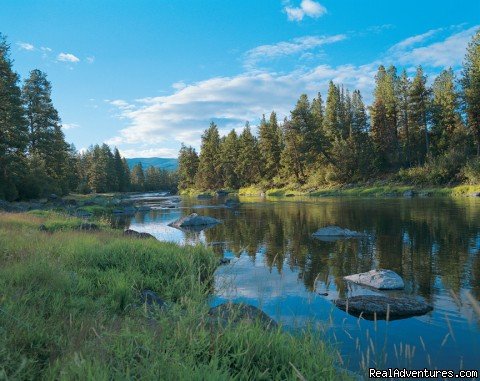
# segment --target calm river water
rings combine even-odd
[[[350,198],[292,198],[272,199],[240,198],[241,204],[237,209],[225,208],[224,199],[200,200],[183,197],[179,208],[154,210],[144,213],[138,213],[127,222],[132,229],[150,233],[160,240],[189,244],[201,243],[211,246],[219,255],[232,259],[231,263],[217,270],[215,288],[211,303],[217,305],[227,300],[242,301],[259,307],[290,331],[310,327],[322,330],[332,343],[345,367],[357,371],[373,366],[379,368],[392,367],[454,369],[480,369],[480,317],[474,314],[467,298],[467,291],[480,301],[480,199],[420,198],[356,199]],[[408,294],[425,300],[435,307],[433,311],[423,316],[388,322],[358,319],[336,308],[331,300],[353,294],[382,294],[359,286],[347,286],[342,277],[349,274],[367,271],[375,268],[394,269],[406,282],[406,289],[395,294]],[[193,212],[221,219],[223,223],[200,232],[185,232],[166,226],[169,222]],[[311,237],[312,233],[325,225],[335,225],[367,233],[365,238],[325,242]]]

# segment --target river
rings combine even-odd
[[[159,240],[176,242],[180,244],[207,244],[219,255],[231,259],[231,264],[217,268],[215,279],[215,290],[210,303],[216,305],[229,300],[242,301],[259,307],[290,331],[297,332],[308,327],[321,331],[332,344],[333,351],[343,366],[355,371],[377,368],[396,367],[414,369],[432,368],[443,369],[478,369],[480,365],[480,316],[475,315],[468,301],[467,292],[480,300],[480,200],[469,198],[387,198],[383,199],[341,198],[241,198],[239,208],[226,208],[222,198],[206,200],[184,197],[177,208],[161,208],[134,215],[126,223],[131,229],[152,234]],[[434,307],[433,311],[423,316],[387,322],[358,319],[336,308],[332,300],[349,295],[386,293],[348,284],[341,277],[375,268],[392,269],[402,276],[406,285],[405,290],[393,292],[423,299]],[[186,232],[167,226],[169,222],[192,212],[221,219],[223,223],[199,232]],[[322,241],[312,237],[313,232],[326,225],[336,225],[365,233],[365,238],[331,241]],[[145,204],[158,205],[154,200],[147,199]]]

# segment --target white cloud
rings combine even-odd
[[[18,42],[17,44],[21,50],[31,51],[35,50],[35,46],[29,43],[23,42]]]
[[[413,48],[412,45],[419,43],[439,32],[442,29],[432,30],[420,35],[411,37],[393,46],[389,51],[397,63],[401,64],[418,65],[422,65],[434,67],[447,67],[460,65],[464,57],[467,46],[472,37],[479,28],[480,24],[470,28],[453,34],[441,41],[435,42],[425,46]]]
[[[61,52],[57,57],[57,60],[60,61],[65,62],[76,63],[80,61],[80,59],[74,55],[70,53],[65,53]]]
[[[339,35],[327,36],[307,36],[296,38],[290,41],[284,41],[274,44],[259,46],[250,50],[245,53],[245,67],[252,67],[259,61],[272,59],[284,56],[287,56],[300,53],[317,48],[323,45],[330,44],[341,41],[348,37],[344,34],[337,34]]]
[[[286,6],[284,9],[287,14],[288,19],[291,21],[302,21],[305,16],[316,18],[320,17],[327,13],[327,9],[324,6],[317,2],[312,0],[301,0],[300,7],[296,7]]]
[[[93,56],[90,56],[86,57],[86,59],[87,63],[91,64],[94,63],[95,59],[95,57]]]
[[[79,127],[79,125],[74,123],[63,123],[62,126],[63,129],[66,130],[77,128]]]
[[[136,157],[140,157],[144,158],[151,157],[174,158],[178,157],[178,149],[160,148],[150,148],[148,149],[132,149],[120,150],[121,155],[128,158]]]

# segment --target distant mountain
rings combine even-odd
[[[174,158],[164,158],[153,157],[149,158],[126,158],[127,162],[131,170],[139,161],[142,165],[143,169],[149,168],[147,167],[152,166],[159,168],[173,171],[177,169],[178,165],[178,159]]]

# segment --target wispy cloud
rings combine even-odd
[[[470,28],[453,34],[440,41],[435,42],[419,47],[414,46],[426,41],[433,36],[445,30],[443,29],[435,29],[419,35],[408,38],[394,45],[389,51],[389,53],[395,61],[401,64],[405,64],[422,65],[434,67],[447,67],[460,65],[464,57],[467,44],[475,33],[480,28],[480,24]]]
[[[317,48],[323,45],[330,44],[341,41],[348,37],[344,34],[337,34],[339,35],[327,36],[307,36],[296,38],[290,41],[285,41],[274,44],[259,46],[250,50],[245,53],[245,66],[249,68],[253,67],[257,62],[300,53]]]
[[[95,62],[95,57],[93,56],[90,56],[86,57],[86,59],[87,63],[92,64]]]
[[[35,46],[33,44],[25,42],[17,42],[17,46],[19,46],[19,49],[28,51],[32,51],[35,50]]]
[[[152,157],[174,158],[178,157],[178,150],[169,148],[155,148],[143,149],[132,149],[120,150],[121,155],[128,158],[135,157],[143,157],[141,158]]]
[[[286,12],[287,16],[290,21],[302,21],[306,15],[308,17],[316,18],[320,17],[327,13],[327,9],[323,5],[318,2],[311,0],[302,0],[299,7],[293,7],[289,5],[285,6],[284,11]]]
[[[63,123],[62,126],[63,129],[66,130],[74,129],[79,127],[79,125],[74,123]]]
[[[65,53],[61,52],[63,53],[58,54],[57,59],[58,61],[74,63],[80,62],[80,59],[74,55],[70,53]]]

